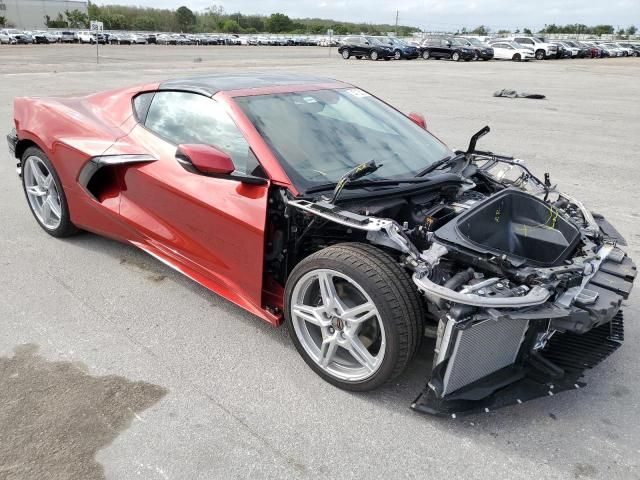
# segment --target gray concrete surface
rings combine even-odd
[[[112,395],[126,395],[133,382],[145,382],[154,394],[143,412],[132,398],[133,415],[120,420],[125,429],[91,442],[77,457],[62,455],[65,468],[38,475],[40,466],[32,457],[0,457],[0,479],[53,478],[83,478],[63,472],[81,472],[99,462],[107,479],[316,478],[533,478],[640,478],[640,336],[638,291],[627,303],[627,340],[624,347],[585,377],[589,387],[490,413],[451,421],[415,414],[407,407],[424,384],[431,355],[427,345],[405,374],[390,385],[370,394],[354,394],[337,390],[313,374],[295,352],[284,329],[276,330],[134,249],[90,234],[56,241],[41,231],[29,212],[9,155],[4,151],[0,165],[0,389],[0,452],[20,452],[20,447],[1,444],[15,441],[29,448],[55,434],[56,412],[68,413],[69,431],[57,439],[63,451],[77,439],[71,426],[85,417],[69,411],[69,403],[97,395],[88,386],[111,374],[121,379]],[[272,69],[327,75],[355,83],[406,111],[424,112],[431,130],[453,147],[466,147],[470,135],[487,123],[493,132],[482,140],[482,147],[524,158],[537,173],[552,172],[552,180],[609,218],[630,241],[629,253],[640,259],[639,196],[640,59],[544,61],[536,63],[417,61],[390,62],[344,61],[320,48],[115,46],[102,48],[103,62],[96,67],[94,46],[54,46],[0,47],[0,133],[10,130],[13,96],[81,93],[195,73],[235,69]],[[56,363],[84,366],[70,394],[47,396],[42,374]],[[547,94],[545,101],[491,97],[501,87]],[[24,357],[40,369],[27,369],[14,355],[14,348],[24,356],[24,344],[38,345],[40,353]],[[9,364],[23,372],[19,388],[12,387]],[[13,428],[11,438],[3,433],[16,422],[25,422],[22,429]],[[91,448],[99,449],[94,460],[86,455]]]

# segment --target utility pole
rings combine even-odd
[[[398,18],[399,12],[397,9],[396,13],[395,28],[394,36],[395,35],[397,38],[398,34]]]

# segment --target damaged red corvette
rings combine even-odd
[[[143,85],[76,98],[16,98],[14,109],[15,129],[8,136],[30,209],[40,226],[52,236],[63,237],[85,230],[135,245],[178,271],[276,326],[285,321],[296,349],[314,372],[338,387],[361,391],[373,389],[400,374],[416,353],[426,332],[435,338],[433,366],[426,384],[411,408],[440,416],[492,409],[582,386],[581,376],[619,347],[623,339],[622,301],[629,296],[637,269],[621,248],[625,239],[601,216],[589,211],[580,201],[560,191],[547,174],[541,180],[519,159],[476,149],[476,142],[490,130],[486,127],[473,136],[466,151],[453,151],[427,131],[422,116],[406,116],[362,89],[331,79],[279,74],[218,74]]]

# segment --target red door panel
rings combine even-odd
[[[149,244],[191,269],[195,270],[217,284],[217,291],[229,292],[257,308],[261,307],[264,236],[268,187],[264,185],[247,185],[234,180],[207,177],[186,171],[175,159],[176,147],[162,140],[142,127],[138,125],[131,133],[132,140],[141,144],[160,161],[128,167],[124,176],[124,187],[121,198],[120,213],[124,221],[132,223],[147,237]]]

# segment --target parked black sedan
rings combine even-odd
[[[456,61],[464,60],[469,61],[474,59],[476,54],[475,49],[469,46],[468,42],[453,38],[444,38],[436,37],[426,39],[420,48],[422,58],[426,60],[431,58],[438,59],[444,58]]]
[[[342,58],[346,60],[353,56],[358,59],[366,57],[372,60],[378,60],[380,59],[389,60],[394,57],[393,49],[388,45],[386,45],[374,37],[368,36],[350,36],[343,39],[338,51]]]
[[[491,60],[494,56],[494,51],[492,47],[476,38],[456,37],[455,39],[460,41],[464,43],[466,42],[468,46],[474,49],[476,54],[474,59]]]
[[[408,44],[402,40],[395,37],[388,36],[386,37],[376,37],[379,41],[386,45],[390,46],[393,50],[394,55],[394,59],[398,60],[403,59],[407,59],[409,60],[418,58],[420,56],[420,52],[417,47]]]

